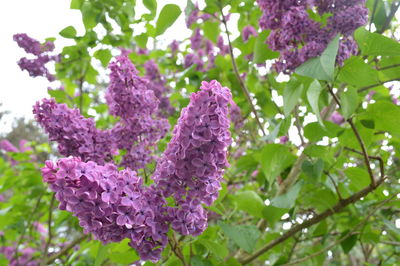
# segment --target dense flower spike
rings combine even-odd
[[[203,81],[200,92],[192,94],[190,104],[182,110],[179,120],[173,131],[173,136],[165,152],[159,161],[153,178],[165,197],[173,196],[178,206],[176,209],[171,209],[172,228],[182,234],[198,235],[207,227],[207,215],[200,203],[210,205],[217,198],[224,167],[228,165],[226,157],[227,149],[231,142],[228,117],[229,113],[228,105],[232,101],[229,89],[221,86],[216,80],[209,83]]]
[[[157,65],[154,60],[150,60],[143,64],[146,72],[145,77],[149,80],[148,87],[152,90],[159,101],[158,107],[160,116],[165,117],[172,115],[174,111],[174,109],[171,105],[168,97],[167,96],[169,89],[166,84],[166,78],[161,74]]]
[[[79,219],[79,223],[84,229],[84,233],[92,233],[96,238],[104,243],[119,242],[126,238],[130,239],[130,246],[136,249],[142,260],[157,261],[160,257],[161,252],[167,243],[168,220],[166,203],[161,194],[154,186],[148,187],[142,187],[142,179],[138,177],[134,171],[127,169],[119,172],[114,164],[107,164],[102,166],[92,162],[83,162],[78,158],[71,157],[58,160],[56,164],[50,161],[46,161],[46,167],[42,169],[43,179],[50,184],[50,188],[56,193],[56,197],[60,202],[59,208],[71,212]]]
[[[248,25],[244,27],[242,31],[242,38],[244,42],[247,42],[251,35],[252,36],[258,36],[258,34],[256,30],[255,30],[253,26],[249,25]]]
[[[106,95],[106,99],[109,106],[110,113],[121,118],[120,122],[111,130],[111,136],[119,149],[125,149],[127,152],[122,161],[122,165],[135,170],[141,168],[152,159],[150,150],[160,139],[164,137],[169,128],[168,120],[158,117],[158,110],[159,104],[167,112],[171,112],[171,107],[168,100],[163,94],[165,90],[165,82],[159,74],[158,69],[154,62],[148,62],[145,66],[147,71],[148,79],[140,77],[137,70],[127,56],[119,56],[109,67],[111,71],[110,78],[110,83]],[[132,159],[137,158],[140,153],[141,163],[136,162]]]
[[[260,20],[260,25],[262,29],[272,29],[271,33],[267,40],[267,42],[272,49],[280,52],[280,57],[275,65],[276,71],[281,72],[290,73],[297,67],[312,57],[319,56],[325,49],[329,43],[336,35],[341,34],[342,36],[337,57],[337,64],[342,65],[344,60],[357,53],[357,46],[352,36],[353,32],[359,27],[367,23],[368,10],[364,5],[366,1],[360,0],[345,1],[343,0],[337,1],[331,0],[317,1],[303,0],[299,1],[295,0],[256,0],[264,14]],[[316,8],[318,12],[321,16],[327,13],[332,13],[327,22],[326,26],[310,18],[307,10]]]
[[[107,161],[111,160],[111,156],[113,149],[113,145],[110,145],[110,132],[96,129],[94,120],[90,118],[84,118],[80,113],[78,109],[70,109],[64,104],[58,104],[52,99],[43,99],[41,103],[37,102],[33,110],[35,118],[44,129],[49,136],[49,140],[58,142],[58,149],[60,153],[65,156],[75,156],[79,157],[84,161],[94,161],[100,164],[104,164]]]
[[[19,151],[12,143],[5,139],[4,139],[0,141],[0,150],[4,150],[6,152],[19,152]]]
[[[16,41],[19,47],[23,48],[28,54],[32,54],[34,57],[30,59],[25,57],[21,58],[18,62],[19,67],[23,70],[28,71],[29,75],[33,77],[41,76],[45,77],[50,81],[54,81],[55,77],[50,73],[46,66],[46,64],[52,61],[58,61],[59,57],[58,55],[52,55],[48,54],[54,50],[54,43],[49,41],[42,44],[38,41],[30,37],[26,34],[15,34],[13,37],[14,41]]]

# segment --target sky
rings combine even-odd
[[[56,82],[51,83],[42,77],[31,78],[26,71],[22,72],[17,64],[18,59],[25,56],[25,52],[13,41],[13,35],[17,33],[26,33],[30,36],[42,42],[49,37],[53,37],[57,38],[55,42],[57,52],[59,52],[63,46],[72,45],[71,41],[61,37],[58,33],[67,26],[72,25],[76,28],[79,35],[84,32],[80,11],[69,9],[70,0],[12,0],[2,3],[0,10],[0,42],[1,46],[0,53],[0,76],[1,80],[0,87],[0,111],[10,111],[10,114],[5,117],[0,123],[0,132],[5,132],[11,130],[11,123],[14,117],[22,117],[33,118],[32,107],[38,100],[47,97],[47,89],[49,86],[58,87]],[[179,38],[175,33],[185,34],[184,17],[183,12],[173,27],[178,27],[180,30],[168,29],[174,32],[174,37]],[[180,5],[182,11],[186,5],[186,0],[162,0],[163,5],[158,7],[159,11],[164,4],[173,3]],[[144,8],[140,5],[142,1],[138,1],[137,13],[143,12]]]

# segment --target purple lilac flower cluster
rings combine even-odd
[[[339,1],[329,0],[319,1],[303,0],[299,1],[295,0],[256,0],[264,14],[260,20],[260,27],[263,29],[272,29],[271,33],[267,40],[267,42],[272,49],[280,52],[280,57],[275,64],[275,68],[279,72],[289,73],[297,67],[312,57],[319,56],[325,49],[330,41],[338,34],[342,35],[339,45],[339,50],[336,60],[338,65],[342,65],[345,59],[357,53],[357,45],[352,35],[357,28],[367,23],[368,10],[365,6],[365,0]],[[327,13],[332,13],[332,16],[328,18],[326,26],[310,18],[308,10],[316,8],[318,12],[321,16]]]
[[[244,27],[242,31],[242,38],[244,42],[247,42],[251,36],[258,36],[258,34],[254,27],[250,25],[248,25]]]
[[[46,161],[46,167],[42,169],[43,180],[50,184],[50,188],[54,191],[57,199],[60,203],[59,208],[71,212],[79,219],[79,223],[83,228],[85,233],[92,233],[96,238],[104,243],[119,242],[126,238],[131,239],[130,244],[138,253],[143,260],[157,261],[160,257],[161,252],[167,243],[167,235],[168,227],[166,214],[168,210],[164,199],[154,186],[144,187],[141,180],[134,171],[126,169],[119,172],[114,164],[99,165],[93,162],[82,162],[79,158],[72,157],[60,159],[56,164],[50,161]]]
[[[70,109],[64,104],[57,104],[54,99],[43,99],[41,103],[37,102],[33,109],[33,113],[35,114],[35,118],[44,129],[49,136],[49,140],[58,142],[58,149],[61,155],[68,156],[76,156],[82,158],[85,162],[90,160],[102,164],[111,160],[112,148],[109,141],[110,137],[110,132],[96,129],[95,122],[92,118],[84,118],[80,113],[78,109]]]
[[[169,128],[168,120],[158,116],[158,108],[160,102],[155,94],[157,92],[154,87],[151,87],[154,83],[145,78],[140,77],[137,70],[127,56],[119,56],[116,61],[112,62],[109,67],[111,71],[110,78],[110,83],[106,95],[106,99],[109,106],[110,113],[121,118],[117,124],[111,131],[111,136],[118,149],[124,149],[127,151],[122,160],[122,165],[135,170],[143,167],[153,159],[150,150],[160,139],[164,137]],[[140,160],[137,159],[140,153]]]
[[[64,158],[55,163],[48,161],[42,171],[43,180],[48,183],[60,202],[59,208],[71,212],[78,217],[80,225],[84,228],[85,233],[93,233],[95,237],[104,243],[118,242],[126,238],[131,240],[130,245],[137,250],[142,260],[157,261],[167,243],[167,234],[169,227],[182,234],[199,235],[207,226],[207,214],[201,204],[211,205],[218,195],[224,167],[228,166],[227,157],[227,148],[231,141],[229,129],[229,104],[233,104],[230,90],[222,86],[216,81],[202,83],[201,91],[193,94],[188,107],[184,108],[173,132],[173,137],[159,162],[152,178],[156,183],[149,187],[142,186],[142,180],[130,169],[119,171],[113,163],[101,165],[93,161],[84,162],[81,158],[74,157]],[[38,121],[51,129],[50,137],[58,131],[51,127],[60,122],[52,120],[53,110],[59,108],[66,117],[75,116],[74,120],[81,120],[80,124],[89,123],[74,110],[65,111],[65,105],[57,105],[51,100],[45,100],[37,115]],[[111,82],[115,87],[123,80],[126,88],[132,86],[139,89],[141,82],[137,84],[127,77],[132,77],[133,68],[118,66],[119,71],[115,71]],[[123,102],[114,94],[119,89],[115,88],[109,91],[109,98],[115,101],[114,105],[110,105],[110,111],[124,119],[132,118],[122,113]],[[171,196],[175,199],[176,207],[168,207],[165,198]],[[61,132],[61,142],[65,141],[65,132]],[[70,136],[74,136],[74,130],[69,130]],[[134,162],[140,159],[132,158]],[[142,157],[139,153],[134,156]],[[116,75],[120,80],[116,82]],[[59,120],[64,121],[60,116]]]
[[[30,37],[26,34],[15,34],[12,39],[17,42],[18,46],[24,49],[26,53],[33,55],[33,58],[29,59],[25,57],[21,58],[18,62],[19,67],[23,70],[27,70],[30,76],[34,77],[41,76],[46,77],[50,81],[54,81],[55,77],[51,74],[45,65],[52,61],[58,61],[59,56],[48,54],[54,50],[54,46],[53,42],[46,42],[42,44],[38,41]]]
[[[36,266],[40,265],[40,261],[38,261],[34,259],[32,259],[34,253],[38,251],[30,247],[23,248],[23,249],[18,251],[18,256],[15,255],[16,250],[15,246],[3,246],[5,247],[0,247],[0,254],[4,254],[5,257],[8,261],[8,265],[11,266],[17,266],[21,265],[30,266]]]
[[[216,47],[211,40],[206,40],[203,35],[201,29],[198,28],[194,30],[193,34],[190,39],[191,43],[191,48],[193,51],[193,53],[189,53],[185,55],[184,62],[184,67],[187,68],[193,65],[197,65],[197,71],[206,71],[211,68],[215,67],[215,59],[217,54],[221,55],[225,55],[229,53],[229,46],[225,44],[222,36],[219,36],[217,42]]]
[[[162,117],[167,117],[173,114],[175,110],[171,105],[169,99],[166,94],[170,91],[166,84],[166,80],[164,76],[160,72],[158,67],[154,60],[150,60],[144,63],[144,67],[146,72],[144,77],[148,79],[148,87],[152,90],[159,101],[158,110],[159,108],[159,115]]]
[[[153,178],[158,187],[165,197],[174,196],[177,208],[171,209],[172,229],[184,235],[190,234],[199,235],[207,226],[207,214],[200,203],[211,205],[218,195],[224,167],[228,166],[226,155],[227,149],[231,142],[228,114],[229,110],[228,106],[232,101],[231,94],[228,88],[223,87],[217,81],[203,82],[199,92],[192,94],[189,105],[182,110],[179,120],[173,131],[173,136],[157,166]]]

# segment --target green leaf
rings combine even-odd
[[[178,5],[172,4],[166,4],[162,9],[157,20],[156,25],[155,35],[157,36],[163,34],[177,19],[181,13],[181,11]]]
[[[342,93],[340,97],[341,99],[341,109],[343,117],[346,119],[350,118],[353,113],[354,113],[358,106],[358,94],[356,89],[354,88],[348,87],[346,91]]]
[[[255,43],[254,50],[254,63],[262,63],[269,59],[273,59],[279,56],[279,53],[273,51],[269,49],[265,42],[269,34],[269,31],[262,31],[258,36]]]
[[[63,37],[68,38],[73,38],[75,37],[77,33],[75,28],[73,26],[69,26],[65,28],[58,33]]]
[[[106,49],[99,49],[101,50],[97,50],[94,54],[94,57],[97,59],[99,59],[103,67],[107,67],[107,66],[110,61],[112,57],[110,50]]]
[[[271,206],[266,206],[263,211],[263,216],[265,220],[269,223],[270,227],[274,227],[275,223],[279,221],[283,215],[287,212],[287,209],[280,208],[273,206],[269,205]]]
[[[363,55],[374,56],[400,56],[400,43],[392,39],[377,33],[372,33],[363,28],[359,28],[355,33],[355,38],[357,41],[360,49]]]
[[[143,3],[146,8],[153,14],[155,14],[157,10],[157,1],[155,0],[143,0]]]
[[[357,241],[359,235],[355,234],[353,235],[352,235],[343,240],[340,244],[342,248],[344,253],[346,254],[350,252],[351,250],[355,245]],[[344,233],[343,233],[341,237],[342,237],[348,233],[348,231]]]
[[[324,168],[324,162],[321,158],[317,158],[319,159],[314,163],[313,163],[308,160],[305,161],[302,166],[302,170],[305,174],[311,178],[316,182],[321,176]]]
[[[370,184],[370,179],[369,175],[367,171],[361,168],[353,167],[351,167],[344,170],[345,175],[350,179],[350,183],[349,187],[354,191],[358,191],[366,187]]]
[[[289,191],[284,194],[278,196],[272,199],[271,204],[273,206],[280,208],[284,208],[289,209],[293,207],[297,198],[297,197],[302,185],[302,182],[299,182],[297,183],[289,189]]]
[[[391,134],[400,136],[400,125],[399,121],[400,113],[400,107],[395,105],[391,102],[387,101],[380,101],[369,105],[367,110],[370,118],[373,118],[375,125],[375,129],[378,130],[387,131]]]
[[[302,94],[304,87],[302,83],[297,80],[292,78],[287,84],[284,89],[283,96],[284,105],[283,108],[285,116],[289,115],[298,102]]]
[[[370,120],[369,119],[365,120],[360,120],[361,124],[365,127],[370,129],[374,129],[375,127],[375,125],[374,120]]]
[[[204,36],[215,43],[216,43],[219,35],[220,34],[219,23],[217,22],[206,21],[203,25]]]
[[[324,123],[324,127],[321,126],[319,122],[314,122],[307,124],[304,128],[304,135],[307,139],[311,141],[316,142],[320,140],[325,136],[332,138],[337,137],[338,133],[343,130],[340,126],[336,124],[329,121],[325,121]]]
[[[81,7],[84,0],[71,0],[70,9],[75,9],[79,10]]]
[[[336,57],[339,45],[339,36],[336,36],[328,45],[324,52],[319,57],[311,58],[296,69],[295,72],[300,75],[309,77],[321,80],[333,81],[334,77],[334,74]]]
[[[347,83],[359,88],[378,83],[379,82],[378,75],[378,71],[371,66],[365,63],[359,56],[354,56],[347,60],[346,59],[344,66],[340,70],[338,75],[338,79],[343,82]]]
[[[186,18],[189,17],[193,10],[195,10],[196,7],[195,6],[191,0],[187,0],[187,4],[184,11]]]
[[[328,231],[328,227],[327,222],[326,220],[322,220],[317,226],[313,232],[313,236],[321,236],[327,233]]]
[[[95,27],[97,24],[99,20],[98,13],[95,8],[89,1],[84,1],[81,7],[82,19],[86,30],[89,30]]]
[[[263,217],[263,209],[266,207],[263,201],[259,195],[254,191],[244,191],[236,194],[234,197],[239,209],[248,212],[250,215],[261,218]]]
[[[268,144],[264,146],[261,152],[261,166],[265,176],[268,182],[272,183],[277,176],[293,163],[296,157],[292,154],[287,146],[279,144]]]
[[[204,246],[216,256],[221,259],[225,258],[229,253],[229,250],[223,245],[216,243],[216,242],[205,239],[200,239],[199,242],[201,244]]]
[[[147,33],[143,33],[141,34],[134,37],[134,38],[137,44],[140,48],[145,48],[147,47],[148,37]]]
[[[257,241],[260,236],[260,233],[256,226],[250,225],[244,225],[234,226],[222,223],[220,223],[221,228],[224,234],[234,241],[238,246],[244,250],[249,253],[253,252],[256,245]]]
[[[100,266],[101,264],[107,256],[108,246],[109,245],[103,245],[100,241],[98,244],[98,249],[96,257],[94,264],[96,266]]]
[[[212,266],[213,264],[208,260],[204,259],[200,256],[199,255],[195,255],[190,258],[190,265],[197,266]],[[172,264],[170,265],[174,265],[176,264]],[[175,265],[179,265],[181,264],[177,264]]]
[[[322,88],[320,83],[316,80],[314,80],[310,85],[307,91],[307,98],[310,105],[313,111],[322,127],[324,127],[321,116],[320,117],[319,98],[321,93],[323,89]]]

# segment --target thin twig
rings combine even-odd
[[[384,163],[382,158],[378,156],[373,156],[369,155],[368,157],[371,159],[374,159],[379,161],[380,169],[380,176],[382,179],[385,175],[384,168]],[[351,151],[358,154],[363,155],[363,153],[354,149],[347,147],[345,147],[346,150]]]
[[[300,259],[295,260],[291,262],[284,264],[285,265],[292,265],[307,261],[308,260],[323,253],[337,245],[352,235],[356,234],[356,230],[366,224],[371,216],[382,206],[388,202],[394,197],[397,195],[395,194],[379,203],[368,215],[351,230],[346,234],[342,237],[337,240],[332,244],[310,255]]]
[[[376,8],[377,10],[378,0],[374,0],[374,3],[370,19],[369,26],[369,31],[371,31],[372,24],[375,16]]]
[[[378,71],[382,71],[393,68],[400,67],[400,64],[392,64],[394,65],[384,66],[386,67],[381,67],[377,68]]]
[[[331,175],[330,175],[328,171],[324,171],[324,173],[328,176],[334,187],[340,201],[344,200],[343,199],[340,192],[338,187],[335,181]]]
[[[299,110],[297,105],[294,111],[295,120],[295,124],[294,122],[296,129],[297,127],[298,134],[300,138],[301,144],[303,146],[305,146],[306,143],[303,137],[302,133],[301,129],[302,130],[300,122],[300,119],[298,114]]]
[[[383,85],[388,82],[391,82],[400,80],[399,78],[395,78],[390,80],[380,82],[375,84],[370,85],[365,87],[363,87],[357,90],[358,93],[368,90],[372,88],[377,87],[381,85]]]
[[[361,148],[363,157],[364,157],[364,161],[366,165],[371,181],[371,186],[374,187],[375,185],[375,181],[373,173],[370,165],[369,156],[366,149],[365,145],[360,135],[351,118],[350,118],[346,120],[350,125],[356,137]]]
[[[46,265],[46,259],[48,252],[49,246],[50,246],[53,235],[52,234],[52,217],[53,209],[55,201],[55,193],[53,193],[50,204],[49,208],[48,219],[47,226],[48,224],[48,238],[46,244],[44,248],[44,255],[42,259],[41,265]]]
[[[264,136],[266,136],[263,125],[260,121],[258,114],[252,101],[252,98],[249,92],[249,91],[240,75],[233,52],[232,42],[231,44],[230,36],[227,25],[227,22],[223,13],[222,9],[220,10],[222,17],[222,22],[224,26],[226,33],[228,41],[229,51],[231,59],[231,61],[235,74],[236,77],[239,82],[241,88],[246,97],[248,102],[255,117],[257,123]]]
[[[375,186],[375,181],[373,173],[370,165],[369,158],[365,145],[359,133],[352,120],[352,118],[348,118],[346,121],[350,124],[352,130],[357,139],[358,142],[361,148],[363,157],[364,157],[364,161],[366,165],[368,173],[370,177],[371,182],[371,186]],[[336,95],[333,91],[330,85],[327,85],[328,89],[329,92],[335,101],[338,106],[341,107],[340,101]]]
[[[172,237],[168,237],[168,241],[170,245],[172,251],[173,251],[177,258],[181,260],[183,266],[188,266],[182,253],[178,246],[178,244],[175,238],[175,236],[173,232]]]
[[[379,32],[377,33],[382,34],[389,26],[391,21],[394,17],[397,11],[400,6],[400,1],[393,1],[390,10],[390,12],[384,24],[380,30],[376,32]]]
[[[367,195],[371,192],[375,190],[385,179],[381,179],[373,186],[369,186],[347,198],[340,201],[334,206],[308,220],[294,226],[279,237],[271,241],[266,245],[261,248],[254,253],[247,257],[240,259],[241,264],[247,264],[253,261],[260,256],[274,247],[292,237],[296,233],[301,231],[306,228],[308,228],[331,216],[334,214],[339,212],[349,205],[356,202]]]
[[[76,245],[81,242],[89,236],[87,235],[81,235],[81,236],[77,238],[70,243],[61,250],[58,252],[49,257],[46,261],[46,265],[47,265],[53,262],[57,259],[66,254],[71,249]]]

